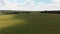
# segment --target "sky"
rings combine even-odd
[[[51,10],[60,10],[60,0],[0,0],[0,10],[20,10],[33,11],[38,11]]]

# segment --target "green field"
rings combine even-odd
[[[20,15],[14,14],[16,15],[0,15],[0,34],[60,34],[60,14],[18,14]]]

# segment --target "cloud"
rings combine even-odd
[[[25,0],[25,3],[13,2],[9,2],[11,1],[4,0],[4,5],[0,6],[0,10],[30,10],[34,11],[47,10],[60,10],[60,4],[59,0],[52,0],[52,3],[44,4],[46,3],[41,3],[41,2],[37,4],[36,4],[31,0]],[[18,0],[14,0],[16,1]],[[3,3],[2,1],[1,3]]]
[[[55,3],[60,4],[60,0],[51,0]]]

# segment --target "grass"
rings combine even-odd
[[[1,15],[0,18],[0,34],[6,34],[6,32],[9,34],[60,34],[60,14],[21,14],[19,15]]]
[[[0,28],[3,28],[13,26],[19,24],[23,24],[21,23],[25,20],[19,20],[14,18],[15,15],[1,15],[0,18]]]

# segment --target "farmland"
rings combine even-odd
[[[5,15],[0,15],[0,34],[7,34],[5,33],[10,34],[60,34],[60,14],[47,14],[35,13],[37,14],[33,13],[35,14],[13,14],[9,15],[11,14]]]

